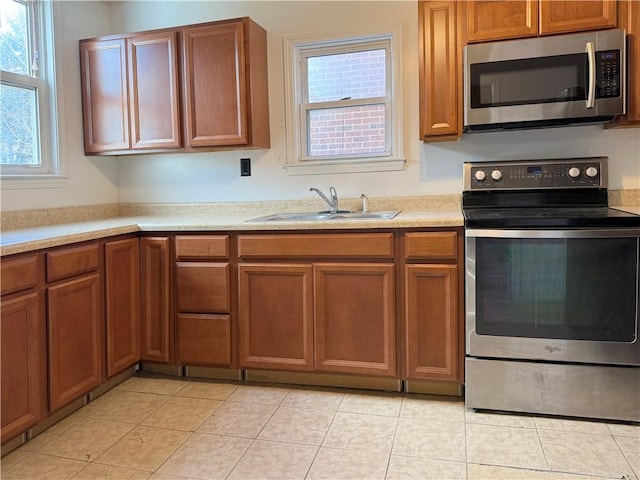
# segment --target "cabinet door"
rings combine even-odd
[[[540,35],[574,32],[615,27],[617,22],[617,2],[613,0],[591,0],[581,1],[571,0],[567,1],[551,0],[540,0]]]
[[[538,35],[538,0],[513,1],[475,0],[469,2],[465,2],[467,10],[467,34],[469,43],[518,38]]]
[[[50,410],[54,411],[85,394],[100,384],[102,380],[103,351],[102,340],[102,303],[100,291],[100,281],[98,273],[65,282],[48,288],[47,297],[48,301],[49,379],[49,392]]]
[[[231,327],[229,315],[189,314],[177,314],[177,360],[178,364],[220,366],[227,367],[231,365],[232,360],[231,351]]]
[[[419,71],[420,93],[420,132],[423,140],[445,136],[461,136],[461,117],[459,117],[459,84],[458,77],[460,58],[457,51],[456,1],[427,1],[419,3],[419,23],[420,33],[419,54],[420,66]]]
[[[170,240],[166,237],[144,237],[140,239],[141,259],[141,289],[142,295],[141,318],[141,359],[155,362],[170,363],[170,281],[169,252]]]
[[[309,371],[313,370],[313,297],[312,266],[307,264],[243,264],[238,266],[239,274],[239,355],[241,367]]]
[[[116,150],[125,150],[130,148],[127,80],[126,69],[126,48],[124,39],[81,42],[80,47],[82,92],[83,104],[85,153],[89,154],[105,152]]]
[[[140,360],[140,294],[139,249],[137,237],[105,243],[105,250],[106,308],[107,346],[107,377],[111,377],[134,364]]]
[[[405,328],[406,370],[405,377],[415,379],[445,380],[462,381],[459,377],[460,368],[459,363],[458,334],[459,316],[458,303],[458,271],[455,265],[428,265],[406,265],[405,286],[405,308],[406,324]]]
[[[1,348],[1,439],[2,443],[22,433],[42,419],[46,409],[46,377],[45,368],[46,342],[45,338],[46,330],[44,314],[41,308],[41,297],[39,293],[34,292],[9,300],[3,300],[1,306],[0,332]]]
[[[186,136],[185,142],[188,146],[199,147],[233,145],[244,145],[248,143],[247,120],[247,109],[244,40],[244,26],[242,21],[182,29],[182,36],[184,101],[184,116]]]
[[[131,127],[131,145],[133,149],[171,148],[180,147],[181,141],[179,122],[179,96],[178,87],[176,31],[141,34],[127,39]]]
[[[394,265],[389,264],[314,264],[315,331],[315,370],[324,372],[347,373],[386,376],[396,375],[395,296]]]
[[[188,262],[176,262],[176,295],[177,311],[187,313],[228,313],[230,309],[230,263]]]

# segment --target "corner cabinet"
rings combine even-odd
[[[86,154],[101,154],[135,152],[150,150],[176,148],[181,146],[179,114],[179,99],[177,65],[177,33],[172,30],[159,33],[140,34],[117,39],[80,41],[80,47],[85,149]]]
[[[147,152],[200,151],[223,147],[249,147],[270,148],[268,97],[266,31],[247,17],[232,20],[84,40],[80,40],[80,52],[85,150],[86,155],[109,155],[138,154]]]

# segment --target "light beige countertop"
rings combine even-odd
[[[614,206],[610,208],[612,208],[626,212],[635,214],[640,215],[640,206]]]
[[[460,202],[460,195],[425,195],[427,196],[372,198],[368,202],[371,211],[401,210],[394,219],[350,219],[307,221],[281,221],[249,222],[254,218],[281,212],[314,212],[327,207],[321,200],[292,200],[253,202],[189,204],[112,204],[78,207],[10,212],[2,212],[2,231],[0,235],[0,255],[7,255],[141,231],[155,232],[218,231],[279,231],[379,229],[451,227],[460,227],[464,225]],[[640,190],[609,191],[609,204],[620,210],[640,214]],[[355,211],[359,210],[361,204],[359,199],[342,199],[339,207]]]
[[[4,231],[0,234],[0,256],[8,255],[73,243],[140,231],[182,232],[187,231],[266,231],[311,230],[378,229],[445,227],[458,227],[463,225],[463,217],[460,209],[438,209],[427,211],[414,211],[400,212],[394,219],[376,219],[301,221],[250,222],[246,221],[256,217],[255,213],[217,215],[213,214],[159,215],[149,215],[130,217],[118,217],[89,221],[41,226]]]

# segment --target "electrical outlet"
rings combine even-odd
[[[241,158],[240,161],[240,172],[241,176],[251,176],[251,162],[250,158]]]

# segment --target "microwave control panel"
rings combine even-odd
[[[621,83],[620,78],[620,50],[610,50],[606,51],[596,51],[596,98],[605,98],[618,97],[621,95],[620,88]]]

